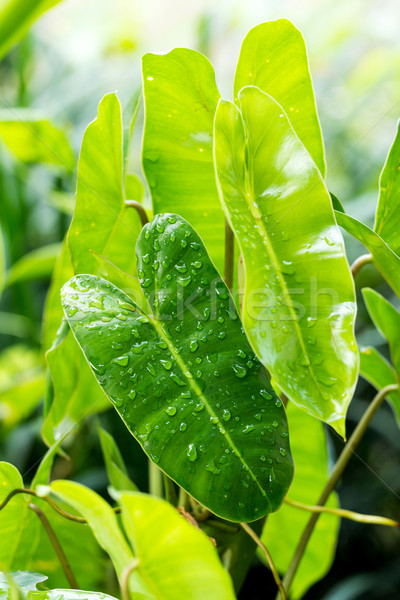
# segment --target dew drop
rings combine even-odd
[[[176,407],[172,406],[170,406],[166,408],[165,411],[169,416],[173,416],[175,415],[177,411]]]
[[[245,377],[247,373],[247,369],[244,367],[240,365],[236,364],[233,365],[233,370],[235,374],[238,378],[243,378]]]
[[[115,363],[121,366],[127,366],[129,361],[129,356],[123,356],[119,357],[113,358],[111,362]]]
[[[197,450],[195,444],[189,444],[187,452],[187,457],[190,462],[195,462],[197,458]]]
[[[223,410],[222,419],[227,422],[228,421],[231,419],[231,414],[229,410],[227,409],[225,409]]]

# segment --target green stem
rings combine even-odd
[[[131,600],[129,586],[129,580],[132,573],[135,570],[139,563],[139,559],[135,559],[132,563],[125,568],[122,572],[120,583],[121,593],[121,600]]]
[[[140,218],[142,226],[143,228],[149,221],[146,212],[143,206],[138,202],[134,200],[126,200],[125,202],[125,206],[134,208],[137,212]]]
[[[163,484],[162,473],[160,469],[150,459],[148,465],[149,487],[149,491],[151,495],[158,497],[163,498],[164,494],[163,493]]]
[[[364,254],[357,258],[353,263],[351,267],[351,270],[354,280],[358,274],[363,267],[367,264],[369,264],[372,262],[373,258],[371,254]]]
[[[225,251],[224,274],[224,279],[227,286],[230,291],[232,291],[233,283],[234,257],[234,235],[232,230],[226,218],[225,220]]]
[[[369,424],[386,396],[399,389],[399,385],[393,384],[385,387],[378,392],[371,403],[354,430],[348,442],[343,449],[328,480],[326,485],[317,503],[317,506],[324,506],[329,496],[336,486],[341,476],[351,457],[362,438]],[[313,531],[319,517],[319,513],[313,513],[310,518],[304,530],[286,574],[283,580],[284,589],[288,592],[292,583]]]
[[[182,488],[180,488],[179,492],[178,507],[179,507],[183,508],[186,512],[190,512],[191,509],[190,500],[189,494]]]
[[[54,549],[67,580],[71,588],[75,589],[79,589],[79,586],[77,582],[68,560],[56,535],[50,523],[45,515],[39,507],[30,503],[29,508],[36,513],[41,522]]]
[[[165,498],[169,503],[175,507],[176,507],[178,503],[178,499],[176,491],[173,482],[167,475],[163,474],[164,487],[165,493]]]
[[[394,520],[384,517],[372,515],[368,515],[344,509],[310,505],[299,502],[286,498],[285,498],[284,502],[293,507],[304,511],[316,513],[325,513],[362,523],[373,524],[395,527],[399,527],[400,523]]]
[[[245,530],[261,550],[266,558],[267,562],[269,566],[273,576],[276,584],[279,590],[279,594],[282,600],[286,600],[286,594],[281,579],[271,556],[267,548],[252,528],[246,523],[240,523],[241,527]]]
[[[47,497],[43,497],[38,495],[34,490],[22,488],[18,488],[11,491],[0,505],[0,511],[5,508],[8,503],[15,495],[20,494],[26,494],[41,498],[43,500],[49,504],[52,508],[62,516],[72,521],[85,524],[87,522],[84,518],[73,515],[65,511],[54,502],[54,501]]]

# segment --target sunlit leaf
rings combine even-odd
[[[55,5],[58,4],[59,0],[7,0],[1,3],[0,12],[0,58],[10,49],[10,47],[24,36],[33,22],[43,13]]]
[[[223,567],[212,543],[205,534],[191,525],[169,504],[163,500],[139,493],[122,493],[119,500],[122,510],[122,520],[128,539],[135,550],[139,563],[137,569],[144,581],[150,582],[154,597],[164,600],[176,600],[176,598],[190,598],[190,600],[234,600],[232,582]]]
[[[372,255],[373,259],[373,263],[381,274],[400,298],[400,259],[379,235],[364,224],[346,214],[335,211],[336,222],[366,247]]]
[[[215,162],[221,200],[242,252],[246,274],[243,310],[243,323],[255,352],[269,370],[282,390],[290,399],[313,415],[328,423],[344,437],[345,415],[357,381],[358,355],[353,331],[356,308],[353,282],[345,255],[343,241],[335,220],[329,195],[314,163],[294,132],[283,110],[272,98],[255,87],[246,87],[239,94],[240,109],[228,101],[220,101],[215,122]]]
[[[327,444],[324,428],[322,424],[299,409],[290,402],[287,408],[292,452],[295,463],[295,476],[287,498],[301,503],[315,505],[326,483],[329,474]],[[322,578],[330,569],[335,553],[340,519],[331,515],[321,515],[317,523],[294,580],[291,597],[295,600],[302,598],[307,589]],[[272,555],[279,572],[285,574],[293,556],[293,554],[310,516],[308,512],[284,504],[278,512],[268,517],[263,533],[262,538]],[[333,492],[326,505],[336,508],[338,504],[338,496]]]
[[[0,110],[0,138],[5,143],[9,150],[19,161],[27,163],[43,163],[60,167],[72,173],[75,167],[75,157],[64,130],[57,127],[44,116],[30,109],[14,108],[7,110]]]
[[[397,134],[388,156],[380,178],[380,190],[375,222],[374,229],[397,255],[400,251],[400,130],[398,126]]]
[[[96,376],[130,430],[153,461],[196,499],[215,513],[230,520],[252,520],[278,508],[291,481],[292,469],[284,409],[269,383],[264,369],[251,350],[226,287],[209,258],[199,237],[186,221],[176,215],[158,215],[142,232],[137,245],[140,282],[149,304],[148,313],[142,312],[128,296],[104,280],[89,276],[76,277],[63,287],[62,300],[68,321]]]
[[[172,212],[181,215],[196,229],[203,240],[210,255],[220,272],[223,266],[224,230],[224,217],[218,197],[213,167],[212,142],[214,113],[220,96],[216,86],[213,68],[205,56],[192,50],[178,48],[165,55],[146,54],[143,58],[143,78],[145,105],[145,126],[143,142],[143,167],[150,188],[155,213]]]
[[[368,347],[362,349],[360,353],[360,375],[376,388],[377,392],[378,391],[389,385],[393,385],[398,383],[398,378],[393,368],[390,364],[375,348]],[[396,417],[397,422],[400,426],[400,392],[392,392],[388,397]]]
[[[123,459],[118,447],[114,439],[110,434],[100,427],[98,429],[103,454],[109,479],[112,486],[115,490],[137,491],[137,487],[130,479]]]
[[[301,32],[289,21],[284,19],[259,24],[249,31],[243,42],[236,70],[234,89],[235,99],[237,103],[240,90],[245,86],[254,85],[274,98],[282,107],[286,113],[296,133],[311,155],[321,173],[325,175],[325,163],[322,136],[315,103],[313,88],[310,74],[306,46]]]

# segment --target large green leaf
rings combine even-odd
[[[40,523],[37,517],[29,508],[27,498],[20,493],[11,499],[5,508],[0,511],[0,529],[1,533],[0,556],[0,568],[8,570],[19,569],[27,568],[26,567],[34,552],[39,540],[39,535]],[[9,493],[15,489],[24,487],[21,475],[13,465],[5,462],[0,462],[0,505],[5,499]],[[24,542],[28,539],[29,543]]]
[[[231,102],[221,101],[216,113],[214,141],[215,165],[221,200],[242,252],[246,274],[243,310],[243,324],[256,353],[270,371],[281,389],[290,399],[313,415],[327,422],[344,437],[345,431],[345,416],[357,380],[358,356],[353,330],[356,309],[353,282],[347,262],[342,238],[334,218],[330,198],[320,174],[310,156],[294,132],[285,113],[273,98],[251,85],[239,93],[240,110]]]
[[[154,212],[171,212],[180,214],[198,231],[218,269],[223,268],[224,218],[218,197],[213,167],[212,142],[214,113],[220,96],[216,85],[213,67],[204,55],[192,50],[178,48],[165,55],[146,54],[143,58],[143,79],[145,103],[145,126],[143,142],[143,166],[152,196]]]
[[[290,402],[287,408],[292,452],[295,463],[295,476],[287,498],[307,504],[315,505],[328,477],[328,459],[326,435],[322,424],[299,409]],[[335,553],[340,519],[331,515],[321,515],[317,523],[294,580],[291,597],[295,600],[302,598],[307,589],[325,575],[331,566]],[[303,531],[309,519],[309,513],[284,504],[277,513],[269,516],[264,527],[262,538],[269,550],[279,571],[284,574],[288,567]],[[338,504],[337,494],[332,493],[326,505],[337,508]]]
[[[374,229],[381,237],[393,250],[398,255],[400,251],[400,126],[398,126],[397,134],[389,153],[380,178],[380,191],[376,214]]]
[[[123,129],[121,107],[116,94],[107,94],[99,104],[97,118],[88,126],[84,134],[78,166],[76,201],[74,215],[68,235],[68,243],[71,251],[72,261],[75,273],[96,273],[97,262],[91,251],[104,255],[121,268],[132,274],[136,273],[136,254],[128,249],[135,245],[141,227],[139,218],[135,210],[125,206],[125,199],[123,169],[124,158],[123,153]]]
[[[389,344],[393,365],[398,377],[400,377],[400,314],[390,302],[373,289],[365,288],[362,291],[365,303],[371,318],[377,328],[387,340]]]
[[[259,24],[249,31],[243,42],[237,66],[234,87],[235,101],[238,102],[239,93],[242,88],[249,85],[254,85],[270,95],[283,107],[289,118],[294,130],[309,152],[323,176],[325,172],[324,150],[321,131],[317,113],[306,48],[302,33],[286,18]]]
[[[7,273],[6,278],[6,287],[18,283],[44,278],[50,278],[57,259],[61,251],[61,247],[59,243],[55,243],[44,246],[24,255],[21,259],[14,263]]]
[[[29,600],[117,600],[107,594],[91,591],[87,591],[71,589],[63,589],[37,590],[37,584],[47,581],[47,577],[38,573],[27,571],[15,571],[17,572],[5,573],[0,572],[0,600],[12,600],[13,596],[9,580],[9,576],[22,592],[22,598]]]
[[[278,508],[292,479],[292,465],[288,441],[285,411],[269,383],[264,369],[252,352],[227,289],[210,260],[198,235],[182,217],[167,214],[158,216],[142,230],[137,246],[140,282],[150,306],[146,315],[128,296],[104,280],[89,276],[77,276],[63,287],[62,299],[66,315],[76,338],[100,383],[130,430],[154,462],[202,504],[221,516],[233,521],[252,520]]]
[[[375,348],[368,347],[362,349],[360,353],[360,375],[378,390],[378,391],[389,385],[398,384],[398,378],[393,368],[390,364]],[[400,425],[400,392],[392,392],[388,397],[394,412],[398,424]]]
[[[57,127],[44,116],[30,109],[14,108],[10,110],[0,110],[0,138],[19,161],[27,163],[42,163],[59,166],[72,173],[75,167],[75,157],[64,130]]]
[[[122,520],[125,531],[139,561],[137,569],[140,575],[153,592],[155,598],[165,600],[174,600],[178,598],[194,600],[235,600],[230,577],[224,569],[212,544],[206,535],[191,525],[169,504],[163,500],[139,493],[122,493],[119,500],[122,510]]]
[[[0,7],[0,58],[9,50],[11,46],[21,39],[26,33],[31,25],[41,14],[57,4],[61,0],[3,0]]]
[[[373,258],[373,263],[395,292],[400,298],[400,259],[397,255],[379,235],[364,224],[352,217],[339,211],[335,211],[336,221],[342,227],[350,234],[362,243],[370,252]]]

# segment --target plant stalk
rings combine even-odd
[[[149,488],[150,494],[157,497],[162,498],[164,497],[163,488],[163,482],[162,473],[160,469],[149,459],[148,466]]]
[[[395,527],[399,527],[400,523],[394,520],[384,517],[372,515],[367,515],[344,509],[310,505],[285,498],[284,502],[290,506],[305,511],[316,513],[327,513],[342,518],[347,518],[347,519],[362,523],[373,524]]]
[[[225,217],[225,250],[224,273],[224,277],[225,283],[230,291],[232,291],[233,283],[234,259],[234,235],[232,230],[229,224],[227,219]]]
[[[282,600],[286,600],[287,598],[281,579],[271,556],[267,548],[258,536],[250,526],[249,524],[245,523],[240,523],[241,527],[245,530],[261,550],[265,556],[273,576],[276,584],[279,590],[279,594]]]
[[[354,280],[362,268],[366,265],[371,263],[373,259],[372,255],[370,254],[364,254],[359,257],[355,260],[351,266],[351,270]]]
[[[56,534],[47,518],[40,508],[34,504],[30,503],[29,508],[36,513],[42,524],[53,547],[57,556],[66,578],[69,584],[72,589],[79,589],[79,586],[73,572],[68,560],[56,535]]]
[[[329,496],[336,486],[353,453],[361,440],[369,424],[386,396],[399,389],[399,385],[395,384],[391,384],[381,389],[373,399],[368,408],[354,430],[348,442],[343,449],[328,480],[326,485],[317,503],[317,506],[324,506]],[[321,513],[313,513],[310,518],[304,530],[287,571],[283,581],[284,588],[287,594],[289,590],[317,521]],[[279,600],[278,595],[276,600]]]
[[[149,221],[146,212],[144,208],[138,201],[132,200],[126,200],[125,202],[125,206],[133,208],[136,210],[140,218],[142,226],[143,228]]]
[[[139,563],[139,559],[136,559],[122,571],[120,583],[121,593],[121,600],[131,600],[129,586],[129,580],[132,573],[135,570]]]

